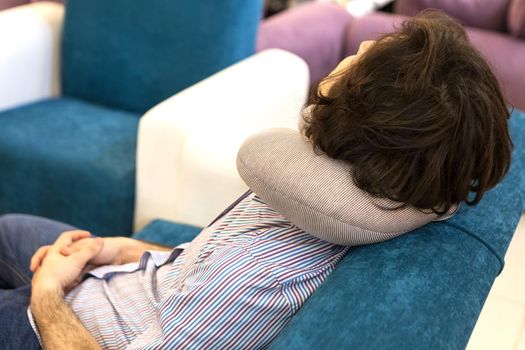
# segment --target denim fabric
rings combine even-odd
[[[53,243],[61,232],[75,229],[71,226],[46,219],[25,215],[13,215],[0,216],[0,348],[7,350],[16,350],[21,349],[28,350],[40,348],[38,340],[28,320],[27,311],[31,290],[31,282],[32,274],[29,270],[29,261],[34,252],[41,246]]]

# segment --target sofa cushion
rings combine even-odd
[[[158,219],[159,220],[154,220],[132,236],[132,238],[173,247],[186,242],[191,242],[202,230],[202,228],[191,225],[184,224]]]
[[[64,95],[104,105],[141,113],[170,96],[214,73],[254,53],[256,31],[262,8],[261,0],[219,0],[204,2],[189,0],[110,0],[68,0],[66,6],[62,53],[62,82]]]
[[[506,30],[506,20],[509,0],[493,0],[489,1],[471,0],[396,0],[396,12],[400,14],[412,16],[427,8],[432,8],[441,9],[464,24],[482,29],[503,31]]]
[[[347,162],[332,159],[325,155],[314,151],[313,145],[299,132],[288,129],[279,128],[265,130],[248,138],[239,149],[237,160],[237,168],[241,177],[248,186],[252,190],[270,206],[297,226],[309,233],[323,240],[342,245],[359,245],[373,243],[393,238],[435,220],[448,218],[457,208],[452,209],[450,213],[441,217],[429,211],[423,212],[413,207],[406,207],[396,210],[402,204],[386,199],[379,199],[360,189],[354,182],[351,167]]]
[[[271,349],[441,349],[461,349],[465,348],[489,290],[502,265],[504,255],[525,207],[525,113],[515,111],[510,121],[510,128],[515,146],[511,168],[504,180],[495,188],[489,191],[476,207],[462,206],[459,213],[447,221],[431,223],[403,236],[382,243],[352,248],[335,270],[308,300],[277,340],[272,345]]]
[[[130,234],[133,217],[136,137],[138,121],[138,115],[106,108],[70,99],[56,99],[39,102],[0,113],[0,213],[18,212],[39,215],[66,222],[99,235],[117,235]]]
[[[517,37],[525,39],[525,0],[511,0],[509,9],[508,14],[508,27],[511,34]]]

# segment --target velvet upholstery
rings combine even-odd
[[[0,0],[0,10],[2,10],[13,7],[18,6],[24,4],[28,2],[27,0]]]
[[[397,0],[395,4],[396,13],[411,16],[415,15],[425,8],[432,8],[441,9],[457,19],[464,24],[470,26],[483,29],[491,30],[506,31],[507,14],[510,0],[416,0]]]
[[[465,347],[492,284],[502,267],[502,260],[525,206],[525,113],[516,110],[510,121],[511,132],[515,145],[511,170],[503,181],[495,188],[488,192],[479,205],[474,207],[462,206],[459,213],[448,221],[434,222],[395,239],[381,243],[353,248],[319,289],[314,293],[273,344],[271,349],[459,349]],[[157,228],[153,225],[136,236],[143,239],[178,244],[192,235],[175,239],[157,236]],[[164,222],[159,229],[164,234],[177,234],[178,226]]]
[[[138,232],[137,232],[131,237],[133,238],[161,244],[174,247],[182,243],[189,242],[201,232],[202,228],[191,225],[188,225],[159,219],[151,222]]]
[[[142,114],[158,103],[187,87],[252,54],[255,48],[255,37],[262,10],[262,0],[216,0],[203,3],[191,0],[157,0],[153,3],[148,0],[136,0],[131,3],[127,0],[68,0],[63,33],[62,62],[63,95]]]
[[[522,39],[525,39],[525,0],[510,0],[510,8],[508,14],[508,28],[511,34]]]
[[[39,102],[0,113],[0,213],[19,212],[39,215],[67,222],[98,235],[121,235],[130,233],[133,216],[136,136],[139,117],[135,114],[111,109],[72,99],[63,98]]]
[[[189,0],[128,1],[124,0],[68,0],[66,4],[66,13],[62,36],[61,64],[63,98],[20,107],[0,113],[2,124],[0,132],[0,213],[18,212],[39,215],[66,222],[99,235],[128,235],[132,232],[135,186],[135,162],[137,126],[142,113],[154,105],[216,72],[252,54],[255,48],[255,38],[262,7],[261,0],[218,0],[202,3]]]
[[[306,61],[310,69],[310,79],[313,84],[331,72],[337,65],[343,57],[343,46],[346,30],[352,19],[351,15],[341,6],[335,4],[315,3],[305,4],[273,16],[265,20],[261,24],[257,41],[257,51],[272,48],[280,48],[296,54]]]
[[[334,69],[342,58],[344,37],[346,29],[353,17],[341,6],[334,4],[314,2],[309,2],[280,13],[262,21],[259,28],[256,52],[271,48],[280,48],[296,54],[306,61],[310,69],[311,82],[315,83]],[[0,10],[3,6],[8,7],[31,2],[28,0],[0,0]],[[34,2],[43,0],[30,0]],[[62,0],[51,0],[60,2]]]
[[[472,28],[467,28],[467,32],[473,45],[480,51],[490,64],[502,87],[506,100],[514,106],[520,109],[525,110],[525,69],[523,69],[523,62],[525,62],[525,41],[500,33]],[[345,55],[351,55],[356,53],[361,42],[365,40],[372,40],[384,33],[392,31],[396,25],[399,25],[406,17],[381,13],[376,13],[371,15],[353,20],[347,32],[345,51]]]
[[[45,1],[58,2],[63,2],[63,0],[0,0],[0,10],[22,5],[27,4],[33,2]]]
[[[459,213],[448,221],[432,223],[396,239],[378,244],[353,248],[319,289],[312,296],[274,344],[272,349],[308,349],[329,348],[370,349],[388,348],[395,349],[464,349],[493,282],[502,267],[501,262],[525,206],[525,113],[516,111],[510,122],[515,147],[512,167],[506,178],[494,189],[488,193],[477,207],[462,206]]]

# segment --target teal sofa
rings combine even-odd
[[[12,9],[0,14],[0,29],[12,33],[14,41],[0,42],[6,59],[0,68],[1,83],[7,98],[18,90],[35,90],[48,83],[47,75],[60,75],[49,97],[36,94],[37,100],[27,98],[15,99],[0,114],[0,213],[18,212],[39,215],[70,223],[102,235],[131,234],[134,212],[137,135],[141,116],[154,106],[184,89],[254,53],[257,30],[261,16],[262,0],[231,0],[211,1],[205,5],[189,0],[133,1],[133,7],[127,0],[68,0],[65,9],[65,17],[62,25],[62,5],[55,3],[36,3]],[[32,77],[34,66],[43,67],[52,60],[41,81],[35,81]],[[39,61],[30,53],[48,45],[50,54]],[[40,20],[49,20],[49,26],[36,29]],[[29,80],[28,86],[16,86],[23,80]],[[25,51],[30,54],[23,57],[15,57]],[[36,10],[24,15],[32,5]]]
[[[214,124],[217,119],[240,127],[239,139],[262,128],[287,125],[285,119],[293,120],[305,99],[308,77],[302,61],[283,52],[267,55],[235,73],[222,74],[222,69],[257,52],[273,48],[285,49],[303,58],[307,62],[312,82],[332,71],[341,58],[343,37],[352,17],[341,7],[331,4],[308,4],[263,21],[259,26],[262,0],[244,1],[238,0],[214,1],[206,5],[187,0],[149,2],[141,0],[130,6],[124,1],[92,1],[70,0],[66,7],[56,2],[36,2],[0,12],[0,32],[10,33],[11,40],[0,39],[3,59],[0,69],[0,213],[18,212],[39,215],[66,222],[102,235],[128,235],[153,219],[160,217],[200,225],[241,191],[242,182],[235,172],[220,187],[226,187],[215,202],[207,200],[206,213],[201,213],[202,206],[191,209],[198,214],[188,217],[177,212],[180,202],[189,202],[175,179],[186,177],[193,180],[191,160],[181,161],[183,149],[188,142],[187,130],[181,130],[183,120],[197,120],[201,127]],[[219,71],[218,76],[194,89],[194,83]],[[153,122],[163,109],[167,114],[160,123]],[[224,178],[224,170],[217,168],[210,174]],[[219,130],[221,125],[208,128]]]
[[[495,188],[488,192],[479,205],[472,207],[462,205],[459,213],[447,221],[434,222],[395,239],[382,243],[352,248],[321,287],[315,292],[272,345],[272,349],[464,349],[467,343],[493,282],[504,267],[504,256],[519,220],[525,209],[525,113],[515,109],[509,123],[515,147],[510,171],[504,180]],[[135,234],[135,238],[171,245],[189,241],[201,230],[197,227],[157,220]]]

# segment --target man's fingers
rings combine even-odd
[[[70,257],[77,259],[78,263],[84,266],[94,257],[102,250],[104,242],[102,238],[98,237],[90,241],[89,244],[85,244],[82,248],[71,253]]]
[[[69,256],[71,254],[71,250],[70,246],[64,246],[60,247],[60,253],[65,256]]]
[[[41,262],[45,257],[47,253],[51,246],[50,245],[46,245],[41,247],[35,252],[30,261],[30,270],[31,272],[35,272],[38,267],[40,266]]]
[[[74,242],[81,239],[91,237],[91,233],[87,231],[77,230],[73,230],[75,231],[67,231],[61,234],[55,242],[54,246],[55,246],[59,249],[61,248],[60,247],[69,245]]]
[[[86,245],[92,244],[93,239],[94,238],[91,237],[87,238],[83,238],[69,245],[59,247],[59,252],[64,256],[68,256],[78,251],[83,249]]]

